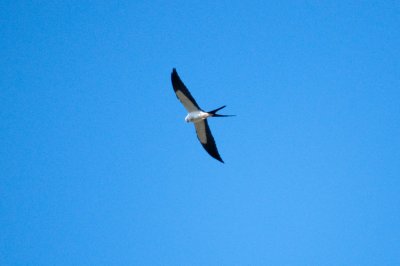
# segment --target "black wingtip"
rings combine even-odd
[[[171,76],[171,80],[179,80],[181,82],[180,78],[176,70],[176,68],[173,68],[172,71]]]
[[[171,80],[173,84],[174,90],[176,90],[174,84],[176,84],[176,86],[181,83],[182,83],[182,82],[175,68],[173,68],[171,75]]]
[[[203,147],[211,157],[217,160],[222,163],[225,163],[222,159],[220,155],[216,149],[216,146],[215,149],[211,149],[207,147],[207,144],[201,143]]]
[[[221,159],[223,158],[219,158],[213,157],[215,159],[224,164],[226,163]]]
[[[223,163],[225,163],[219,155],[218,153],[218,156],[211,156],[220,162]]]

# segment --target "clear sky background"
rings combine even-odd
[[[1,1],[0,13],[0,265],[400,265],[400,5],[397,1],[245,1],[234,1],[38,1]],[[211,110],[225,104],[224,113],[238,115],[232,118],[213,118],[209,123],[225,164],[216,161],[205,152],[196,138],[193,125],[184,123],[186,112],[175,96],[169,79],[174,66],[203,110]]]

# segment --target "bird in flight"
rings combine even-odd
[[[177,97],[181,102],[185,108],[188,112],[187,117],[186,115],[185,120],[188,124],[190,122],[194,123],[197,137],[204,148],[208,153],[210,155],[217,160],[224,163],[217,149],[215,141],[211,133],[207,120],[207,118],[212,117],[223,117],[234,116],[232,115],[225,115],[217,114],[216,112],[226,107],[225,105],[221,107],[211,111],[207,112],[203,111],[198,105],[193,97],[187,88],[181,80],[175,68],[174,68],[171,74],[171,79],[173,88]]]

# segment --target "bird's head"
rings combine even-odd
[[[187,123],[191,122],[191,116],[189,113],[185,118],[185,122],[187,122]]]

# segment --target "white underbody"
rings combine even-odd
[[[201,121],[211,116],[210,114],[202,111],[195,111],[188,113],[188,114],[185,118],[186,123],[187,122],[191,122],[196,123]]]

